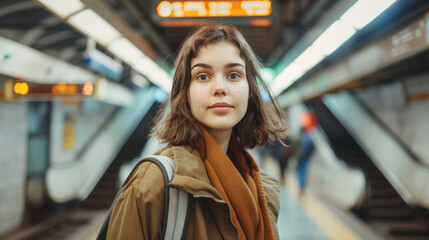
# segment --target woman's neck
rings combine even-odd
[[[213,137],[221,147],[224,151],[226,153],[228,149],[230,139],[232,131],[233,130],[216,130],[207,128],[208,131]]]

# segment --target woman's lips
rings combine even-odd
[[[232,105],[231,105],[227,103],[214,103],[216,104],[212,104],[209,108],[211,110],[218,113],[222,113],[227,112],[231,109],[232,109]]]

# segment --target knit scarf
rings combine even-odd
[[[276,239],[270,220],[259,169],[253,158],[245,151],[241,151],[235,138],[231,137],[227,155],[210,133],[206,130],[204,126],[200,125],[200,128],[203,134],[206,148],[204,163],[211,183],[219,192],[224,200],[230,206],[232,221],[237,228],[239,233],[239,239],[260,240],[265,239],[269,240]]]

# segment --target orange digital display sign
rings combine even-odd
[[[94,88],[93,83],[89,82],[82,84],[68,84],[64,83],[50,84],[29,84],[25,82],[17,82],[13,84],[12,92],[16,95],[27,96],[42,96],[46,97],[59,95],[66,96],[70,96],[83,95],[88,96],[93,95]]]
[[[193,18],[216,17],[247,17],[270,16],[272,13],[272,0],[253,0],[212,1],[175,1],[169,0],[167,1],[159,1],[156,5],[156,16],[162,18]]]

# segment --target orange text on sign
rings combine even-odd
[[[73,95],[77,93],[78,89],[76,85],[75,84],[71,84],[59,83],[52,87],[52,94],[57,95]]]
[[[269,16],[272,12],[272,3],[270,0],[250,1],[236,0],[238,1],[165,1],[159,2],[156,8],[157,15],[164,18],[175,17],[239,17],[262,16]]]

